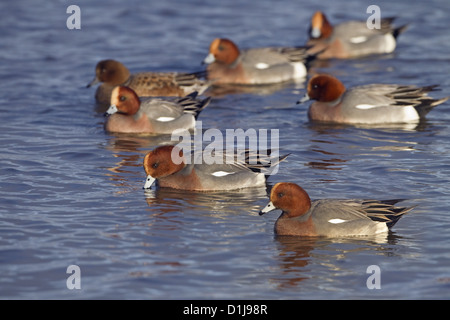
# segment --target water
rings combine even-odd
[[[449,215],[450,167],[450,104],[446,102],[431,112],[426,122],[417,127],[366,128],[362,127],[312,125],[306,119],[306,107],[294,104],[304,92],[302,84],[292,84],[251,92],[215,95],[211,104],[200,116],[204,128],[280,129],[280,146],[283,152],[292,153],[269,182],[291,181],[302,185],[313,198],[405,198],[408,205],[417,205],[413,212],[400,220],[386,242],[375,239],[325,239],[275,238],[272,231],[278,212],[259,217],[258,210],[268,202],[265,188],[222,193],[198,193],[159,189],[147,192],[142,191],[145,175],[141,165],[145,153],[166,140],[162,138],[137,137],[106,134],[103,129],[103,116],[95,106],[93,89],[84,88],[94,75],[94,66],[101,59],[112,58],[122,61],[133,71],[198,71],[212,39],[219,36],[230,37],[242,46],[285,45],[303,44],[306,39],[307,21],[314,10],[325,9],[331,20],[366,19],[367,1],[276,1],[180,1],[78,1],[81,11],[81,30],[68,30],[66,8],[72,3],[65,1],[48,1],[38,5],[31,1],[0,3],[2,39],[0,48],[0,110],[2,115],[0,169],[0,297],[4,299],[432,299],[450,299],[450,219]],[[446,0],[436,0],[412,5],[407,1],[378,1],[383,16],[398,16],[398,24],[410,23],[410,28],[401,36],[396,54],[350,61],[331,61],[319,70],[337,75],[347,86],[377,82],[425,85],[440,84],[443,91],[431,94],[436,97],[449,95],[450,37],[447,31],[450,3]],[[69,290],[66,285],[68,265],[78,265],[81,270],[81,290]],[[381,271],[381,289],[367,289],[369,265],[378,265]]]

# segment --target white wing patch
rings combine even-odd
[[[362,104],[358,105],[357,105],[354,107],[358,109],[365,110],[374,108],[378,107],[376,105]]]
[[[269,64],[261,62],[259,63],[258,63],[254,66],[258,69],[265,69],[269,68]]]
[[[214,176],[219,177],[220,177],[232,174],[234,174],[234,172],[233,172],[217,171],[211,174]]]
[[[348,220],[344,220],[337,218],[335,219],[331,219],[327,222],[334,224],[339,224],[347,221]]]
[[[367,41],[367,37],[365,36],[358,36],[350,38],[350,42],[356,44],[362,43],[366,41]]]
[[[162,122],[166,122],[174,120],[176,118],[170,117],[160,117],[155,120]]]

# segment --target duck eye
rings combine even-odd
[[[313,89],[318,89],[319,86],[316,84],[314,84],[313,87]]]
[[[124,96],[120,96],[119,100],[121,101],[125,101],[126,99],[126,97]]]
[[[278,193],[278,197],[281,198],[284,196],[284,193]]]
[[[152,164],[152,168],[154,168],[154,169],[158,168],[159,164],[160,163],[156,162]]]

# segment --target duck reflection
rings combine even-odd
[[[319,140],[311,141],[317,144],[311,146],[311,151],[317,154],[321,154],[321,158],[314,161],[309,161],[306,165],[314,169],[329,170],[341,170],[344,164],[349,160],[343,159],[344,155],[335,152],[327,151],[323,150],[320,146],[320,144],[325,142]]]
[[[122,134],[111,135],[111,139],[107,143],[105,148],[111,151],[112,155],[115,159],[114,165],[106,168],[109,172],[106,174],[115,185],[121,187],[119,192],[125,192],[123,188],[136,188],[135,181],[137,179],[130,179],[130,175],[134,176],[134,178],[140,177],[142,173],[142,164],[143,158],[148,151],[160,145],[175,144],[176,142],[171,141],[171,135],[155,135],[141,136]]]
[[[303,280],[311,278],[311,268],[315,265],[320,265],[333,272],[345,271],[339,264],[340,261],[351,255],[365,251],[372,251],[376,254],[380,254],[388,256],[392,256],[396,255],[396,247],[397,243],[401,237],[396,236],[394,232],[390,231],[386,234],[367,237],[337,238],[311,237],[275,236],[278,252],[278,262],[281,274],[285,276],[273,280],[277,283],[279,288],[290,288],[298,286]]]
[[[302,281],[309,278],[307,267],[311,258],[310,256],[312,252],[317,244],[317,238],[307,237],[309,238],[303,238],[288,236],[276,236],[275,238],[277,242],[279,251],[278,260],[279,266],[281,270],[282,278],[274,279],[280,288],[285,288],[296,287]]]
[[[186,206],[192,206],[192,210],[204,212],[204,214],[217,216],[215,214],[225,215],[243,211],[256,213],[259,212],[261,199],[267,200],[267,189],[264,187],[255,187],[229,191],[207,192],[200,192],[185,190],[180,190],[168,188],[145,189],[144,192],[145,199],[149,207],[158,211],[165,210],[173,211],[182,209],[186,211]]]
[[[111,134],[111,138],[108,142],[106,148],[114,152],[137,152],[144,153],[148,152],[148,150],[161,145],[174,144],[178,143],[178,141],[171,141],[172,135],[142,135],[120,134]]]
[[[199,192],[166,188],[147,189],[143,191],[148,206],[149,218],[147,224],[152,233],[157,233],[162,230],[177,230],[186,229],[197,234],[202,238],[204,234],[210,233],[212,229],[212,225],[226,224],[230,224],[230,216],[240,215],[244,213],[251,215],[251,211],[256,215],[260,207],[261,199],[267,199],[266,189],[263,187],[258,188],[249,188],[233,191],[211,192]],[[205,220],[209,222],[205,226]]]
[[[423,141],[424,135],[429,135],[429,127],[426,120],[413,124],[402,124],[378,126],[352,126],[344,124],[314,123],[309,123],[308,126],[313,132],[308,150],[312,155],[312,159],[305,164],[311,168],[322,170],[341,170],[346,167],[348,162],[358,158],[370,156],[377,157],[392,157],[394,152],[415,152],[421,144],[426,143],[426,139]],[[417,132],[423,132],[423,134],[417,134]]]
[[[231,94],[250,94],[266,96],[288,88],[299,89],[305,89],[306,78],[295,81],[289,81],[281,83],[270,84],[260,85],[242,85],[224,84],[210,87],[205,94],[209,95],[216,98],[224,97]]]
[[[312,130],[318,132],[316,133],[324,134],[350,128],[372,130],[370,129],[376,130],[396,132],[405,132],[424,131],[428,130],[431,125],[427,119],[422,119],[418,122],[402,123],[370,124],[346,124],[338,123],[316,122],[312,121],[308,122],[308,127]]]
[[[342,145],[340,145],[331,139],[326,139],[325,137],[321,138],[313,139],[310,140],[311,144],[308,148],[312,155],[314,159],[312,159],[306,163],[307,166],[314,169],[325,170],[342,170],[346,164],[349,160],[349,155],[341,152],[343,151]]]

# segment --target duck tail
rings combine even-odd
[[[404,25],[396,28],[392,26],[393,22],[395,21],[396,17],[387,17],[381,19],[381,25],[380,29],[385,31],[391,33],[396,40],[398,36],[406,30],[409,25],[407,24]]]
[[[404,201],[404,199],[393,199],[389,200],[368,200],[363,203],[366,212],[368,217],[375,221],[385,222],[389,229],[393,227],[402,216],[410,212],[416,206],[408,207],[396,207],[395,204],[399,202]]]
[[[418,113],[420,118],[424,118],[432,109],[440,104],[444,103],[446,101],[450,98],[449,96],[438,99],[434,99],[430,98],[422,99],[419,104],[415,105],[414,107],[417,112]]]
[[[189,113],[194,115],[194,116],[196,120],[201,111],[210,103],[212,97],[208,97],[202,100],[197,98],[199,93],[195,91],[178,100],[179,103],[183,106],[184,110],[185,113]]]
[[[409,25],[407,24],[404,25],[393,29],[392,34],[395,39],[397,39],[397,37],[407,29]]]
[[[440,99],[434,99],[427,95],[429,92],[436,91],[440,90],[438,85],[431,85],[422,87],[410,86],[399,86],[391,95],[396,101],[396,105],[403,106],[413,106],[417,112],[420,118],[424,118],[433,108],[442,103],[448,100],[450,97],[444,97]]]
[[[272,150],[267,148],[266,153],[253,153],[248,150],[245,151],[245,160],[244,160],[246,167],[255,172],[259,173],[270,174],[272,168],[276,166],[281,162],[285,160],[290,154],[287,154],[275,157],[272,156]]]

